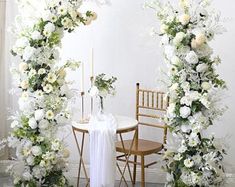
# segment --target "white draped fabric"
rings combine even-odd
[[[90,139],[90,181],[91,187],[114,187],[115,180],[116,166],[116,155],[115,144],[116,136],[117,122],[113,115],[109,114],[110,115],[105,115],[93,116],[90,121],[91,127],[89,131]]]
[[[12,57],[10,53],[10,49],[14,40],[9,32],[7,32],[9,27],[13,24],[14,18],[17,12],[16,5],[14,0],[0,0],[0,140],[8,135],[9,127],[9,121],[7,120],[10,115],[9,110],[11,109],[13,110],[16,105],[14,105],[15,101],[11,101],[13,97],[9,95],[9,91],[11,88],[11,81],[10,68],[12,60]],[[0,159],[7,159],[8,155],[8,153],[7,149],[3,149],[0,153]]]
[[[0,139],[6,136],[7,129],[6,128],[6,66],[4,60],[5,62],[5,25],[6,7],[6,2],[4,1],[0,1],[0,128],[1,126],[0,135]],[[0,158],[2,158],[6,155],[6,151],[4,148],[1,152],[0,150]]]

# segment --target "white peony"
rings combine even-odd
[[[34,164],[34,157],[30,155],[30,156],[27,157],[26,161],[29,166],[33,166]]]
[[[98,96],[99,92],[98,88],[96,86],[92,86],[92,87],[89,91],[89,95],[92,97],[94,97]]]
[[[29,82],[27,80],[23,80],[20,85],[21,88],[25,90],[26,89],[29,87]]]
[[[38,156],[42,154],[42,150],[40,146],[33,146],[31,149],[31,151],[34,156]]]
[[[39,31],[35,31],[31,34],[31,38],[34,40],[41,40],[43,37]]]
[[[19,70],[21,73],[25,72],[28,68],[28,64],[24,62],[21,62],[19,65]]]
[[[52,34],[51,33],[55,31],[55,27],[56,28],[54,24],[49,22],[49,23],[46,24],[44,28],[43,34],[48,37]]]
[[[209,82],[203,82],[201,85],[202,89],[205,90],[209,90],[213,87],[212,86]]]
[[[187,118],[191,113],[191,108],[186,106],[182,107],[180,109],[180,116],[183,118]]]
[[[186,14],[182,14],[184,15],[179,16],[179,22],[183,25],[187,25],[189,22],[191,18],[190,19],[190,15]]]
[[[189,159],[185,159],[184,161],[184,165],[188,168],[191,168],[194,164],[193,160],[192,160],[188,158]]]
[[[198,46],[200,46],[205,43],[207,39],[204,33],[199,33],[198,35],[197,33],[195,40]]]
[[[42,119],[39,123],[39,125],[38,125],[40,129],[44,130],[48,128],[49,127],[49,123],[46,119]]]
[[[51,93],[53,90],[53,86],[50,84],[46,84],[43,88],[43,90],[47,93]]]
[[[204,72],[208,70],[208,65],[204,63],[197,65],[196,70],[196,71],[200,73]]]
[[[54,118],[54,114],[52,110],[50,110],[46,112],[46,118],[50,120]]]
[[[30,60],[35,53],[36,51],[36,49],[32,47],[28,46],[24,49],[23,58],[25,61],[26,61]]]
[[[35,118],[30,118],[28,123],[29,125],[32,129],[36,129],[37,127],[37,122]]]
[[[38,121],[44,118],[44,110],[42,109],[38,109],[40,110],[36,110],[34,113],[34,116],[37,121]]]
[[[190,51],[186,56],[185,59],[188,63],[193,64],[197,64],[199,60],[197,55],[194,51]]]
[[[183,40],[186,36],[186,34],[182,32],[178,32],[180,33],[177,33],[173,40],[174,45],[179,46]]]

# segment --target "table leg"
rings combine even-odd
[[[129,163],[129,158],[131,155],[131,151],[133,147],[136,135],[137,135],[137,131],[136,129],[130,146],[128,154],[126,154],[126,150],[125,148],[123,139],[121,134],[120,132],[120,137],[122,145],[123,150],[124,150],[126,162],[122,173],[121,174],[121,179],[119,185],[119,187],[120,187],[123,179],[125,179],[124,176],[126,168],[127,167],[129,172],[130,178],[133,185],[133,181],[130,168]]]
[[[82,143],[81,148],[80,148],[77,138],[76,134],[73,128],[73,132],[75,139],[79,154],[80,157],[79,162],[78,174],[77,187],[79,187],[81,167],[82,165],[84,172],[87,182],[86,186],[90,185],[89,184],[89,180],[85,166],[84,161],[82,155],[83,157],[83,153],[85,138],[85,134],[83,131],[82,139]]]

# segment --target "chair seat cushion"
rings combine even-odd
[[[134,143],[131,152],[131,154],[140,155],[146,155],[154,153],[156,153],[162,150],[163,146],[163,144],[158,142],[151,141],[142,139],[138,139],[138,142],[137,147]],[[116,151],[119,152],[125,153],[129,153],[130,148],[132,140],[125,140],[124,143],[125,151],[123,148],[121,141],[116,142]]]

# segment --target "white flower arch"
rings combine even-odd
[[[24,168],[22,173],[18,174],[12,170],[12,174],[15,178],[14,183],[15,186],[59,186],[63,187],[69,185],[67,180],[62,173],[66,168],[66,159],[69,155],[68,151],[61,140],[56,137],[59,126],[69,122],[70,118],[70,112],[68,106],[69,101],[71,97],[71,92],[68,88],[68,84],[65,80],[66,74],[66,68],[70,68],[74,70],[79,67],[79,62],[71,61],[66,62],[61,66],[57,65],[59,59],[58,50],[61,44],[61,40],[65,32],[72,32],[81,25],[87,25],[96,19],[96,13],[89,11],[82,13],[78,10],[83,1],[79,0],[18,0],[20,13],[16,20],[16,24],[14,30],[14,34],[16,38],[16,42],[12,49],[12,54],[19,60],[15,66],[18,67],[12,70],[12,74],[16,82],[19,92],[20,90],[19,107],[20,111],[13,118],[11,135],[8,139],[9,146],[15,148],[17,159],[24,163]]]

